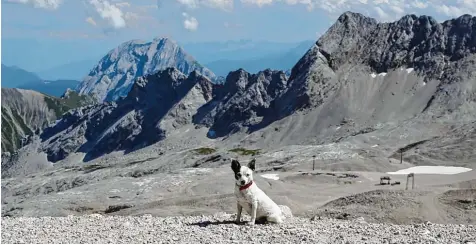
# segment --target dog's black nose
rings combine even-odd
[[[243,179],[241,182],[241,185],[244,185],[245,183],[245,181]]]

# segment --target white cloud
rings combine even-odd
[[[197,19],[193,17],[188,15],[188,14],[184,12],[184,13],[181,14],[185,17],[184,23],[183,21],[184,28],[190,31],[196,31],[198,27],[199,24]]]
[[[221,9],[226,10],[231,10],[233,7],[233,0],[202,0],[203,4],[209,7]]]
[[[457,17],[466,14],[476,15],[476,0],[455,0],[454,2],[450,3],[441,4],[437,4],[433,7],[435,8],[437,12],[441,13],[449,17]]]
[[[89,18],[86,18],[86,22],[94,26],[97,26],[97,24],[95,20],[91,17],[87,17]]]
[[[273,3],[273,0],[242,0],[240,1],[246,4],[253,4],[258,6],[259,7],[263,7],[265,5],[269,5]],[[287,0],[285,1],[289,4],[295,4],[299,1],[295,0]]]
[[[413,1],[412,0],[411,6],[416,8],[423,9],[428,7],[428,3],[417,0]]]
[[[381,8],[379,6],[375,6],[374,8],[376,12],[380,18],[385,20],[389,19],[389,15]]]
[[[405,12],[404,8],[399,6],[393,5],[388,7],[396,14],[400,16],[401,16],[405,14]]]
[[[194,8],[198,7],[199,3],[199,0],[177,0],[177,2],[190,8]]]
[[[384,4],[382,3],[388,4],[389,2],[389,0],[374,0],[373,3],[378,5],[379,4]]]
[[[33,5],[34,7],[48,9],[57,9],[62,2],[62,0],[7,0],[6,2],[10,3],[14,3],[29,4]]]
[[[332,16],[338,15],[345,11],[353,11],[368,14],[382,20],[388,21],[395,20],[408,13],[414,13],[419,14],[418,11],[425,9],[427,12],[421,14],[433,15],[427,11],[432,10],[450,17],[457,17],[463,14],[469,14],[476,15],[476,0],[175,0],[191,8],[196,8],[202,5],[224,9],[230,9],[234,2],[240,2],[249,5],[254,5],[258,7],[264,7],[269,6],[275,3],[282,3],[290,5],[295,5],[300,4],[306,6],[308,10],[319,9],[330,14]]]
[[[216,8],[224,10],[230,10],[233,8],[233,4],[234,0],[175,0],[179,3],[187,7],[192,9],[197,8],[202,5],[207,7]]]
[[[455,16],[453,15],[459,16],[463,14],[464,14],[463,10],[455,6],[449,6],[442,4],[444,5],[436,6],[435,7],[436,11],[445,15],[450,16]]]
[[[307,5],[308,10],[312,10],[313,9],[316,2],[316,0],[239,0],[243,3],[246,4],[255,5],[259,7],[264,7],[262,6],[270,5],[275,2],[283,2],[289,5],[294,5],[298,4]]]
[[[89,0],[89,2],[95,9],[101,18],[108,21],[113,27],[117,29],[125,27],[126,25],[123,12],[115,5],[106,0]]]
[[[132,5],[128,2],[119,2],[115,4],[116,6],[121,8],[125,7],[129,7]]]

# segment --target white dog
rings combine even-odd
[[[254,226],[256,219],[266,219],[266,221],[273,223],[282,223],[286,216],[284,212],[290,212],[286,215],[291,215],[290,210],[287,206],[279,206],[268,197],[256,184],[253,180],[253,172],[255,169],[255,158],[246,166],[242,166],[238,161],[233,159],[231,167],[235,174],[236,183],[235,186],[235,195],[237,199],[237,215],[236,222],[241,223],[241,215],[243,208],[251,217],[251,221],[247,223]]]

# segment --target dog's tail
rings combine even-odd
[[[284,205],[278,205],[282,213],[285,218],[292,218],[293,216],[293,215],[290,208],[288,206]]]

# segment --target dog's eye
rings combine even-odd
[[[251,176],[249,175],[251,174],[246,174],[247,177]]]

